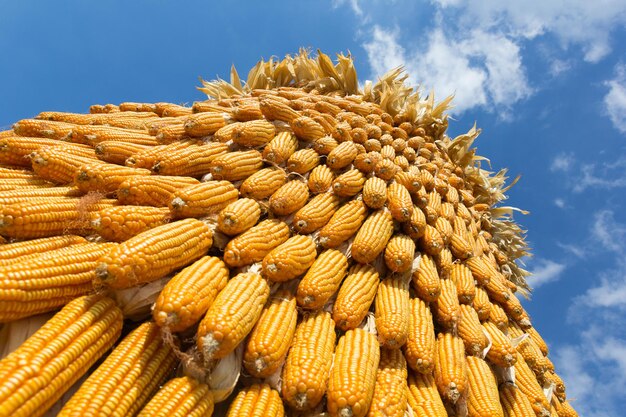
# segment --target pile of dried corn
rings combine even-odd
[[[202,89],[212,98],[189,107],[165,103],[92,106],[89,114],[44,112],[0,134],[0,262],[0,320],[4,339],[26,339],[15,332],[43,319],[30,317],[46,313],[52,318],[0,362],[0,415],[41,416],[54,406],[61,415],[211,416],[215,403],[227,404],[229,416],[329,415],[334,416],[576,416],[566,399],[564,386],[547,355],[547,346],[533,327],[515,293],[529,290],[515,260],[526,253],[522,231],[510,220],[510,208],[494,208],[504,197],[505,171],[494,174],[483,170],[471,146],[479,131],[451,139],[445,135],[449,99],[437,105],[405,86],[400,69],[359,90],[352,61],[341,54],[336,66],[322,53],[315,59],[303,52],[278,62],[259,62],[243,86],[233,69],[231,82],[207,82]]]

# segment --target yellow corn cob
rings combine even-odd
[[[452,227],[450,223],[446,218],[442,217],[437,217],[434,224],[435,229],[439,232],[443,240],[445,245],[449,245],[454,233]]]
[[[74,245],[83,244],[87,242],[83,237],[70,235],[56,236],[26,241],[12,243],[3,245],[0,249],[0,266],[3,266],[22,261],[28,258],[35,257],[50,251],[63,248]]]
[[[389,277],[382,280],[378,286],[375,302],[375,320],[379,341],[382,346],[389,349],[395,349],[399,348],[405,344],[408,338],[410,317],[411,313],[410,309],[409,290],[408,280],[400,278]]]
[[[316,194],[320,193],[327,192],[330,188],[334,179],[334,175],[328,166],[324,165],[319,165],[310,172],[308,180],[308,186],[311,193]]]
[[[553,397],[552,403],[556,411],[558,417],[578,417],[578,413],[574,409],[568,401],[562,401],[562,402],[558,399]]]
[[[467,356],[476,355],[480,355],[487,346],[489,342],[482,329],[478,315],[474,309],[470,306],[465,304],[460,304],[460,319],[458,323],[458,333],[464,343]]]
[[[75,173],[83,164],[102,163],[92,158],[73,154],[71,150],[68,152],[69,148],[63,147],[52,147],[50,148],[43,148],[36,151],[31,155],[32,166],[34,171],[39,177],[52,182],[60,184],[67,184],[73,182]]]
[[[418,174],[414,172],[403,171],[398,173],[397,173],[394,179],[397,183],[402,185],[411,193],[417,192],[421,187],[420,179]]]
[[[283,102],[278,100],[276,97],[264,96],[259,100],[260,109],[264,117],[268,120],[278,120],[289,123],[300,116],[298,113]]]
[[[212,417],[214,408],[214,399],[209,386],[187,376],[170,379],[154,396],[139,413],[137,417],[185,417],[189,416],[200,417]]]
[[[327,224],[336,211],[340,201],[336,195],[329,193],[322,193],[312,198],[304,207],[297,211],[294,216],[293,223],[294,230],[299,233],[306,234],[311,233]]]
[[[116,105],[111,104],[108,104],[104,105],[94,105],[90,106],[89,112],[93,114],[102,113],[107,113],[118,112],[120,111],[120,107]],[[127,109],[124,111],[132,111],[134,110]]]
[[[408,221],[411,217],[413,209],[413,205],[409,191],[401,184],[393,181],[387,188],[387,205],[394,219],[401,222]]]
[[[149,170],[144,169],[134,168],[105,163],[99,161],[80,166],[74,173],[74,184],[82,191],[86,193],[92,191],[103,193],[111,193],[115,191],[124,180],[132,176],[147,176],[151,174]]]
[[[155,111],[159,116],[166,117],[176,117],[188,115],[193,112],[192,108],[187,107],[171,103],[155,103],[155,107],[156,107]]]
[[[419,298],[412,298],[410,301],[410,310],[408,338],[403,350],[409,366],[414,370],[424,374],[431,374],[434,368],[436,349],[434,324],[431,312],[427,304]]]
[[[483,286],[489,295],[490,299],[502,304],[506,303],[510,297],[511,293],[506,284],[507,280],[503,275],[498,273],[498,274],[493,276],[491,280]]]
[[[54,184],[39,178],[16,178],[12,179],[4,179],[0,184],[0,192],[12,191],[37,190],[46,189],[51,188]]]
[[[283,185],[286,183],[287,179],[286,173],[282,169],[274,168],[264,168],[244,180],[239,189],[241,196],[251,198],[257,200],[262,200],[269,197]]]
[[[334,323],[329,313],[322,310],[303,315],[303,319],[297,326],[293,341],[286,360],[282,375],[282,394],[284,401],[297,410],[311,410],[319,403],[326,392],[328,381],[328,376],[332,362],[335,343]]]
[[[252,120],[254,121],[240,122],[234,130],[232,138],[233,142],[244,147],[256,147],[263,146],[270,142],[276,135],[276,131],[273,124],[265,120]]]
[[[269,302],[264,308],[258,321],[247,342],[243,363],[247,371],[253,376],[259,378],[268,377],[278,370],[282,365],[295,333],[297,320],[296,299],[293,294],[288,291],[282,290],[273,295]]]
[[[167,207],[169,202],[171,202],[176,191],[190,186],[199,184],[198,180],[188,177],[164,176],[133,176],[124,180],[119,186],[117,190],[117,194],[120,204],[140,205],[158,207]]]
[[[94,416],[135,415],[144,406],[174,369],[175,357],[170,347],[164,343],[158,326],[150,321],[142,324],[124,338],[121,342],[106,359],[89,377],[65,405],[58,416],[62,417],[75,416]]]
[[[317,140],[313,144],[313,148],[318,154],[323,155],[328,155],[332,150],[338,146],[338,142],[334,138],[330,136],[326,136]]]
[[[400,168],[396,166],[394,162],[387,159],[382,159],[378,162],[377,162],[374,168],[374,172],[376,176],[386,181],[390,180],[396,175]]]
[[[501,331],[505,332],[508,326],[509,321],[506,313],[501,306],[496,303],[490,303],[489,321],[496,325]]]
[[[365,181],[364,175],[357,169],[352,169],[336,177],[332,185],[334,193],[340,197],[351,197],[359,193],[363,188]]]
[[[368,178],[363,187],[363,200],[367,206],[371,208],[376,209],[382,208],[385,204],[387,200],[387,186],[385,181],[377,177]]]
[[[9,136],[0,139],[0,163],[17,166],[31,166],[28,156],[33,152],[42,148],[58,146],[62,145],[71,147],[88,153],[91,151],[88,147],[81,145],[69,144],[59,140],[34,137],[27,137]]]
[[[107,240],[115,242],[122,242],[138,234],[155,227],[160,226],[168,222],[171,214],[167,208],[158,208],[147,206],[114,206],[98,211],[92,215],[91,225],[95,232]]]
[[[412,213],[410,218],[407,222],[403,223],[403,231],[413,239],[417,239],[421,238],[424,234],[426,226],[426,219],[424,214],[422,210],[418,207],[414,205]]]
[[[403,417],[407,408],[407,379],[408,375],[406,361],[400,350],[396,349],[392,350],[385,349],[381,349],[380,356],[380,361],[376,377],[376,382],[372,402],[368,413],[368,417],[377,417],[381,416],[394,417]]]
[[[375,298],[379,281],[379,275],[375,268],[369,265],[355,264],[349,270],[346,278],[341,286],[333,307],[333,318],[337,326],[343,330],[354,329],[362,322]]]
[[[275,219],[269,219],[261,222],[245,232],[229,241],[225,249],[223,258],[227,265],[231,267],[238,267],[251,264],[260,261],[275,248],[287,240],[290,234],[288,225]]]
[[[313,169],[320,164],[320,158],[318,153],[314,149],[310,148],[302,149],[295,152],[288,158],[287,163],[287,168],[290,172],[294,172],[300,174],[305,174]]]
[[[156,105],[153,103],[143,103],[129,102],[125,102],[119,104],[118,110],[121,111],[149,112],[156,113]]]
[[[14,124],[12,128],[16,135],[30,137],[37,137],[53,139],[60,139],[65,140],[75,126],[74,124],[54,121],[49,121],[34,119],[23,119]]]
[[[408,382],[408,388],[407,392],[408,406],[416,416],[443,417],[447,417],[448,415],[439,394],[433,377],[431,373],[425,374],[409,372]]]
[[[305,182],[298,180],[293,180],[286,183],[276,190],[271,196],[269,200],[269,208],[275,215],[282,216],[293,213],[301,209],[306,203],[309,195],[308,188]]]
[[[279,393],[273,389],[267,384],[254,384],[241,390],[234,399],[229,408],[226,417],[283,417],[285,413],[284,408]]]
[[[198,145],[198,141],[189,139],[187,140],[182,140],[166,145],[160,145],[154,146],[141,150],[130,156],[125,161],[125,165],[130,167],[151,169],[159,160],[167,155],[175,154],[181,150],[189,147],[193,145]]]
[[[535,415],[530,402],[526,396],[517,386],[510,382],[505,382],[499,386],[499,393],[500,401],[505,417],[524,417],[529,416],[531,417]]]
[[[207,224],[195,219],[185,219],[153,228],[137,235],[122,243],[100,259],[96,270],[96,274],[99,281],[115,289],[126,288],[160,278],[175,270],[187,265],[204,255],[212,245],[212,234]]]
[[[95,153],[100,160],[114,164],[123,165],[127,158],[138,152],[149,148],[148,146],[144,145],[124,142],[116,140],[106,140],[95,146]]]
[[[415,243],[408,235],[397,234],[392,237],[387,244],[384,255],[385,263],[389,269],[395,272],[404,272],[410,269],[414,258],[415,250]]]
[[[301,116],[289,122],[290,126],[297,137],[302,140],[309,142],[314,141],[325,136],[326,132],[322,126],[312,118],[305,116]]]
[[[258,103],[244,103],[232,109],[232,114],[235,120],[243,122],[261,119],[264,117],[260,110]]]
[[[439,392],[444,399],[454,403],[466,393],[468,386],[468,373],[466,361],[464,353],[464,347],[462,339],[450,333],[439,333],[437,338],[434,373],[436,385]]]
[[[441,281],[439,277],[435,263],[430,255],[422,255],[419,264],[419,268],[412,273],[412,283],[417,295],[426,302],[433,302],[437,300],[441,293]]]
[[[460,316],[460,307],[455,284],[449,279],[443,279],[441,282],[441,293],[436,302],[436,308],[435,312],[436,322],[445,329],[456,329]]]
[[[98,114],[86,114],[66,112],[51,112],[42,112],[35,118],[41,120],[45,120],[60,121],[84,125],[93,124],[101,125],[102,124],[110,124],[116,122],[127,120],[146,120],[153,119],[155,115],[147,113],[129,112],[104,113]]]
[[[344,276],[348,268],[348,261],[345,255],[339,251],[332,249],[327,249],[319,255],[300,282],[299,281],[297,292],[297,302],[300,307],[310,309],[318,309],[324,306],[329,299],[336,293]]]
[[[326,165],[335,170],[339,170],[346,167],[351,164],[357,155],[358,151],[354,143],[349,141],[345,142],[342,142],[327,155]]]
[[[473,248],[471,243],[465,238],[455,232],[452,234],[450,242],[450,248],[455,257],[459,259],[466,259],[473,256]]]
[[[435,185],[435,180],[433,176],[429,171],[425,169],[421,169],[420,172],[420,181],[426,190],[429,191],[433,189]]]
[[[0,361],[0,409],[3,415],[19,417],[41,416],[111,347],[120,334],[123,322],[122,313],[111,299],[95,295],[77,298],[68,304],[26,341],[15,351]]]
[[[211,143],[204,145],[191,145],[167,154],[160,155],[157,162],[151,167],[153,171],[161,175],[190,176],[194,177],[208,173],[212,168],[215,161],[220,157],[225,155],[228,149],[226,145],[219,143]],[[219,177],[215,176],[216,180]]]
[[[238,191],[230,181],[207,181],[198,184],[189,186],[173,193],[172,199],[168,206],[174,216],[179,218],[192,217],[201,217],[220,212],[224,208],[238,199]]]
[[[384,145],[381,150],[380,152],[381,156],[385,159],[392,160],[395,158],[395,152],[394,148],[390,145]]]
[[[491,302],[489,301],[489,297],[486,291],[482,287],[478,286],[476,289],[475,297],[472,303],[472,306],[477,313],[480,320],[483,321],[487,320],[489,317],[491,309]]]
[[[352,200],[345,204],[336,211],[325,226],[319,232],[319,241],[321,245],[327,248],[336,248],[357,232],[367,217],[367,208],[362,200]]]
[[[184,130],[186,135],[192,137],[202,137],[212,135],[225,125],[226,121],[224,117],[221,113],[207,112],[199,113],[188,116],[184,123]]]
[[[517,359],[516,354],[516,348],[512,346],[510,339],[493,323],[489,321],[483,322],[483,327],[490,337],[491,341],[491,347],[487,354],[487,359],[494,364],[503,368],[513,366],[516,362]]]
[[[546,371],[538,377],[538,382],[543,386],[554,384],[554,388],[553,395],[557,397],[561,401],[565,401],[566,397],[566,391],[565,386],[563,381],[557,374],[552,371]],[[520,358],[518,356],[518,361],[525,358]],[[530,370],[534,373],[532,369]]]
[[[186,138],[186,135],[184,127],[184,121],[179,119],[175,121],[164,123],[161,121],[153,127],[156,129],[155,137],[159,144],[169,144]]]
[[[365,174],[369,174],[373,172],[376,164],[380,158],[379,154],[376,152],[369,152],[365,153],[361,153],[356,156],[353,162],[353,166]]]
[[[474,279],[472,275],[471,270],[462,264],[458,263],[453,265],[450,275],[450,279],[455,283],[459,303],[464,304],[472,304],[476,292]]]
[[[530,318],[517,297],[514,293],[509,293],[509,298],[500,304],[501,306],[506,313],[509,317],[517,322],[524,327],[530,327]],[[509,283],[510,281],[505,282]]]
[[[497,382],[489,366],[483,359],[469,355],[466,359],[468,374],[468,382],[469,390],[467,404],[469,413],[468,415],[474,417],[504,417],[502,408],[499,397]]]
[[[242,273],[231,279],[217,296],[199,325],[197,335],[198,347],[206,363],[211,360],[224,358],[240,344],[252,330],[261,315],[263,306],[269,298],[270,292],[268,284],[260,275],[252,273]]]
[[[263,165],[262,156],[257,150],[249,150],[247,151],[238,151],[222,154],[215,157],[211,163],[210,172],[215,179],[220,179],[232,181],[242,180],[247,178],[259,170]]]
[[[0,179],[35,179],[37,178],[33,171],[29,169],[19,167],[10,165],[4,165],[0,164]]]
[[[363,417],[367,415],[373,397],[376,380],[376,375],[380,359],[380,349],[375,335],[363,329],[354,329],[348,331],[341,337],[335,350],[334,360],[329,379],[329,384],[327,396],[327,404],[328,410],[332,416],[346,416]]]
[[[369,263],[375,260],[378,255],[384,250],[393,233],[393,219],[389,210],[381,209],[371,214],[365,221],[357,233],[352,245],[351,252],[353,259],[361,263]]]
[[[242,198],[231,203],[219,212],[218,219],[217,230],[223,233],[231,236],[239,234],[247,230],[256,224],[260,217],[261,213],[261,209],[258,203],[254,200],[247,198]]]
[[[267,144],[263,150],[263,159],[278,165],[284,164],[298,149],[298,141],[296,137],[289,132],[280,132]]]
[[[0,206],[0,235],[16,238],[25,239],[45,237],[59,235],[66,233],[73,233],[80,234],[88,231],[90,226],[89,221],[90,213],[112,206],[117,202],[113,200],[105,199],[93,202],[87,199],[64,197],[33,197],[21,202]]]
[[[534,411],[537,416],[550,416],[550,405],[546,397],[533,372],[526,363],[521,355],[517,352],[517,359],[514,366],[515,370],[515,383],[522,393],[526,395],[529,400]]]
[[[536,329],[534,327],[530,327],[525,329],[526,333],[528,333],[532,339],[539,348],[543,355],[547,356],[549,352],[548,346]]]
[[[217,130],[213,136],[213,140],[225,143],[232,141],[235,131],[238,125],[236,123],[228,124]]]
[[[527,338],[518,343],[516,350],[521,354],[525,361],[535,374],[539,376],[544,375],[547,369],[546,359],[541,352],[535,343],[531,338]],[[524,333],[514,322],[510,322],[508,328],[508,332],[511,338],[517,338],[523,335]]]
[[[436,265],[442,279],[446,279],[450,278],[453,268],[455,264],[455,260],[451,252],[448,248],[443,248],[434,258]]]
[[[115,141],[123,143],[150,146],[158,145],[156,138],[146,133],[145,130],[134,130],[117,127],[94,125],[75,125],[72,129],[67,138],[75,143],[82,143],[94,146],[104,141]]]
[[[295,235],[273,249],[263,258],[262,269],[263,276],[272,282],[281,282],[290,280],[306,272],[313,263],[317,255],[316,246],[312,238],[308,236],[299,235]]]

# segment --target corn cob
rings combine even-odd
[[[238,121],[242,122],[255,120],[262,119],[263,115],[260,110],[258,103],[245,103],[235,107],[232,111],[233,117]]]
[[[352,200],[338,209],[328,222],[319,232],[319,241],[322,246],[328,248],[336,248],[347,240],[359,230],[366,219],[367,213],[367,209],[364,203],[359,200]]]
[[[295,332],[297,320],[296,299],[293,294],[284,290],[275,294],[264,308],[258,321],[247,342],[243,363],[247,371],[253,376],[259,378],[268,377],[278,370],[282,365]]]
[[[174,276],[165,286],[157,299],[152,313],[155,321],[159,326],[168,328],[173,332],[181,332],[191,327],[201,319],[215,299],[217,295],[224,287],[228,280],[229,271],[221,260],[215,257],[204,256]]]
[[[22,202],[7,205],[0,207],[0,235],[16,238],[27,239],[54,236],[69,233],[81,234],[89,230],[89,220],[90,214],[99,210],[113,206],[117,201],[105,199],[96,201],[85,199],[65,197],[34,197]]]
[[[258,203],[254,200],[246,198],[242,198],[231,203],[219,212],[218,219],[217,230],[225,234],[232,236],[244,232],[256,224],[261,214],[261,209]]]
[[[489,321],[483,322],[483,327],[490,337],[492,345],[487,354],[488,360],[497,366],[504,367],[509,367],[514,365],[517,359],[516,354],[516,348],[512,346],[509,338],[493,323]]]
[[[0,266],[3,266],[22,261],[28,258],[39,256],[40,254],[74,245],[88,243],[83,237],[70,235],[64,236],[57,236],[13,243],[0,247]]]
[[[503,304],[507,302],[510,297],[511,293],[506,284],[507,280],[503,275],[499,274],[493,276],[491,280],[483,286],[489,295],[490,299],[499,303]]]
[[[424,214],[422,210],[418,207],[414,205],[413,210],[411,216],[409,220],[403,224],[403,231],[413,239],[419,239],[424,235],[426,226],[426,219]]]
[[[189,140],[182,140],[166,145],[159,145],[150,147],[136,152],[125,160],[125,165],[130,167],[152,169],[154,165],[158,162],[160,158],[176,153],[193,145],[198,145],[197,141],[187,139]]]
[[[287,240],[290,234],[288,225],[275,219],[269,219],[263,221],[240,235],[229,241],[225,249],[223,259],[228,266],[234,267],[248,265],[260,261],[275,248]]]
[[[107,240],[115,242],[122,242],[138,234],[148,230],[154,227],[160,226],[168,222],[171,214],[167,208],[158,208],[147,206],[113,206],[99,211],[93,214],[91,220],[91,225],[95,232]]]
[[[87,125],[92,124],[100,125],[103,124],[110,124],[113,122],[126,120],[140,120],[153,119],[155,115],[147,114],[149,113],[126,112],[91,114],[85,114],[66,112],[58,112],[51,111],[47,112],[41,112],[35,119],[42,120],[61,121],[71,123]]]
[[[156,103],[155,106],[156,106],[155,113],[162,117],[178,117],[188,115],[193,112],[192,108],[187,107],[171,103]]]
[[[412,283],[417,295],[426,302],[433,302],[437,300],[441,293],[441,281],[439,277],[435,263],[430,255],[422,255],[419,262],[419,267],[412,274]]]
[[[405,272],[411,268],[415,252],[415,243],[408,235],[397,234],[392,237],[387,244],[384,255],[385,263],[389,269],[395,272]]]
[[[166,176],[133,176],[124,180],[119,186],[117,190],[117,194],[120,204],[140,205],[158,207],[167,207],[169,202],[171,202],[176,191],[190,186],[199,184],[199,181],[193,178],[186,177]]]
[[[298,141],[296,137],[289,132],[280,132],[267,144],[263,150],[263,159],[278,165],[284,164],[298,149]]]
[[[328,381],[328,376],[332,361],[335,344],[335,338],[334,323],[329,312],[319,311],[305,314],[302,320],[297,326],[292,345],[288,353],[282,375],[282,395],[284,400],[293,408],[297,410],[311,410],[319,403],[326,392]]]
[[[19,167],[10,165],[4,165],[0,164],[0,179],[35,179],[37,178],[34,172],[29,169]]]
[[[335,148],[327,155],[326,165],[335,170],[339,170],[346,167],[351,164],[357,155],[358,151],[356,147],[353,142],[347,141],[341,143]]]
[[[276,190],[271,196],[269,200],[269,208],[275,215],[280,216],[288,215],[301,209],[306,203],[309,195],[307,185],[303,181],[297,180],[293,180],[286,183]]]
[[[468,374],[468,384],[469,388],[467,404],[469,413],[468,415],[472,417],[504,417],[502,407],[500,403],[497,382],[489,366],[483,359],[469,355],[466,359]]]
[[[397,278],[389,277],[382,280],[378,286],[375,302],[375,320],[379,341],[382,346],[389,349],[395,349],[399,348],[405,344],[407,340],[409,332],[409,324],[411,313],[410,309],[409,288],[408,281],[402,278]]]
[[[458,263],[453,265],[450,276],[450,278],[454,283],[456,287],[459,302],[463,304],[472,304],[476,291],[474,279],[472,275],[471,270],[461,263]]]
[[[116,140],[106,140],[95,146],[95,153],[100,160],[113,164],[124,165],[127,158],[138,152],[149,148],[148,146],[144,145],[124,142]]]
[[[443,417],[447,417],[448,415],[439,394],[433,377],[431,373],[425,374],[409,372],[408,382],[408,390],[407,392],[408,406],[416,416]]]
[[[65,405],[59,414],[60,417],[81,416],[135,415],[145,405],[170,373],[174,370],[175,358],[171,348],[163,342],[159,328],[155,323],[147,322],[142,324],[124,338],[121,342],[106,359],[89,377]]]
[[[380,157],[378,153],[369,151],[371,152],[361,153],[356,156],[353,162],[353,167],[357,169],[363,173],[367,175],[374,171],[375,166],[378,161]]]
[[[161,175],[189,176],[196,177],[207,173],[212,170],[213,164],[219,158],[226,155],[227,149],[226,145],[218,143],[212,143],[204,145],[191,145],[168,154],[160,155],[157,162],[151,167],[153,171]],[[223,176],[214,175],[215,179],[221,179]]]
[[[387,188],[387,205],[394,219],[400,222],[408,221],[411,217],[413,205],[409,191],[401,184],[397,182],[392,182]]]
[[[120,111],[120,107],[116,105],[111,104],[107,104],[105,105],[94,105],[90,106],[89,111],[89,113],[93,114],[102,113],[109,113],[118,112]],[[128,109],[124,111],[132,111]]]
[[[524,417],[529,416],[531,417],[535,415],[530,402],[521,390],[515,385],[509,382],[505,382],[499,386],[499,393],[500,401],[505,417]]]
[[[71,142],[87,144],[87,145],[94,146],[104,141],[116,141],[122,143],[149,146],[153,146],[158,145],[156,138],[146,133],[145,130],[134,130],[117,127],[94,125],[76,125],[70,131],[68,138]]]
[[[184,129],[186,135],[192,137],[202,137],[212,135],[225,125],[226,121],[223,115],[219,113],[205,112],[207,113],[199,113],[188,116],[183,125]]]
[[[482,287],[478,286],[476,289],[475,297],[472,303],[472,306],[477,313],[480,320],[483,321],[487,320],[489,318],[491,309],[491,302],[489,301],[489,297],[486,291]]]
[[[396,349],[395,350],[381,349],[379,366],[376,376],[376,381],[371,406],[367,415],[370,417],[384,416],[389,417],[403,417],[407,407],[407,379],[408,375],[406,362],[400,350]]]
[[[465,304],[460,304],[460,319],[458,323],[458,333],[464,343],[466,354],[469,356],[476,355],[480,355],[488,345],[489,341],[485,335],[481,326],[478,315],[474,309],[470,306]]]
[[[347,416],[362,417],[366,416],[373,398],[377,370],[380,359],[380,350],[375,335],[363,329],[354,329],[346,332],[340,339],[336,348],[334,360],[329,379],[329,384],[327,396],[327,404],[328,410],[332,416]]]
[[[405,357],[410,368],[421,373],[428,374],[432,373],[434,367],[436,350],[435,349],[435,334],[431,311],[426,303],[417,298],[411,298],[410,303],[409,330],[407,341],[403,349]]]
[[[318,154],[323,155],[328,155],[332,150],[338,146],[338,142],[334,138],[330,136],[326,136],[317,140],[313,144],[313,148]]]
[[[262,200],[269,197],[283,185],[287,182],[287,176],[283,170],[275,168],[263,168],[244,180],[239,189],[241,196],[251,198],[257,200]]]
[[[374,168],[374,174],[378,177],[386,181],[390,180],[398,173],[399,169],[394,162],[387,159],[382,159],[378,162],[377,162]]]
[[[465,265],[469,267],[475,279],[479,285],[484,286],[488,284],[492,278],[498,274],[498,273],[488,261],[483,257],[479,257],[475,256],[470,258],[465,261]]]
[[[329,190],[332,185],[334,179],[334,175],[328,166],[324,165],[319,165],[310,172],[308,180],[308,186],[311,193],[316,194],[326,192]]]
[[[379,274],[371,265],[355,264],[349,270],[346,278],[341,286],[333,307],[333,318],[337,326],[342,330],[355,329],[365,318],[369,309],[375,298],[379,281]]]
[[[122,313],[111,299],[95,295],[77,298],[68,304],[16,350],[0,362],[0,409],[4,415],[19,416],[41,416],[111,347],[120,334],[123,322]]]
[[[442,237],[440,233],[434,227],[429,224],[425,224],[424,233],[420,239],[420,243],[422,248],[427,254],[435,256],[439,254],[444,247],[444,242]]]
[[[298,113],[283,102],[278,100],[274,97],[264,96],[259,100],[260,109],[264,117],[268,120],[278,120],[289,123],[299,117]]]
[[[153,103],[143,103],[129,102],[125,102],[119,104],[118,109],[120,111],[124,111],[147,112],[151,112],[156,113],[156,105]]]
[[[270,291],[267,282],[259,275],[252,273],[242,273],[231,279],[217,296],[199,325],[197,335],[198,347],[206,363],[212,360],[224,358],[240,344],[252,330],[261,315],[263,306],[268,299]]]
[[[212,234],[207,225],[195,219],[185,219],[150,229],[131,238],[121,244],[100,259],[96,271],[96,275],[99,281],[114,289],[120,289],[155,280],[181,267],[188,265],[205,254],[212,244]]]
[[[290,172],[294,172],[300,174],[305,174],[313,169],[320,164],[320,156],[314,149],[310,148],[305,148],[297,151],[290,155],[287,161],[287,168]]]
[[[434,373],[436,385],[443,399],[447,400],[454,403],[466,393],[468,384],[468,375],[467,366],[464,353],[464,347],[462,339],[450,333],[439,333],[437,338]]]
[[[297,294],[297,302],[300,307],[310,309],[318,309],[324,306],[329,299],[336,293],[348,269],[348,260],[344,254],[334,249],[328,249],[321,253],[309,269],[298,285]]]
[[[295,235],[273,249],[263,258],[262,269],[263,276],[272,282],[281,282],[290,280],[306,272],[313,263],[317,255],[316,246],[312,238],[308,236],[299,235]]]
[[[537,416],[541,416],[550,417],[550,405],[546,397],[533,372],[526,363],[521,355],[517,352],[517,359],[514,366],[515,368],[515,384],[520,390],[529,400],[534,411]]]
[[[522,356],[528,365],[537,376],[543,376],[547,369],[546,359],[543,355],[535,343],[530,337],[522,340],[517,344],[516,349]],[[515,323],[511,322],[508,327],[508,332],[510,337],[517,338],[523,335],[524,333]]]
[[[49,139],[34,137],[28,137],[8,136],[10,137],[0,138],[0,163],[17,166],[30,166],[30,160],[28,157],[31,153],[42,148],[59,146],[63,145],[88,154],[92,151],[87,146],[71,144],[55,139]]]
[[[120,184],[129,177],[134,176],[147,176],[151,174],[148,170],[144,169],[128,167],[105,163],[99,161],[80,166],[74,173],[74,184],[82,191],[86,193],[93,191],[107,194],[116,191]]]
[[[12,127],[16,135],[28,137],[38,137],[52,139],[66,140],[71,131],[75,126],[74,124],[54,121],[47,121],[35,119],[23,119],[14,124]]]
[[[435,306],[435,314],[436,322],[445,329],[456,329],[457,327],[460,316],[460,307],[455,284],[449,279],[443,279],[441,282],[441,295],[437,298]]]
[[[508,326],[509,321],[506,312],[496,303],[490,303],[489,317],[489,321],[496,325],[497,328],[504,332],[505,332]]]
[[[64,147],[53,147],[49,148],[43,148],[36,151],[31,154],[31,158],[33,170],[39,177],[52,182],[60,184],[67,184],[73,182],[75,173],[82,165],[101,162],[88,157],[73,154],[70,148]]]
[[[358,169],[352,169],[335,178],[332,185],[333,191],[338,197],[351,197],[359,193],[362,189],[365,182],[365,177]]]
[[[449,245],[454,233],[453,229],[449,221],[443,217],[437,217],[434,224],[435,229],[439,232],[446,246],[450,246]]]
[[[530,327],[525,329],[526,333],[528,333],[529,334],[531,338],[539,348],[543,355],[547,356],[549,352],[548,346],[539,333],[534,327]]]
[[[179,218],[192,217],[201,217],[220,212],[224,208],[238,199],[238,191],[230,181],[207,181],[198,184],[189,186],[173,193],[173,197],[169,205],[170,210],[174,216]]]
[[[574,409],[568,401],[562,401],[562,402],[558,399],[553,397],[553,401],[552,402],[553,406],[556,411],[558,417],[578,417],[578,413]]]
[[[220,179],[232,181],[244,180],[259,170],[263,165],[262,156],[257,150],[249,150],[247,151],[239,151],[231,152],[219,155],[212,160],[210,168],[210,172],[215,179]]]
[[[229,408],[226,417],[283,417],[285,412],[279,393],[273,389],[267,384],[254,384],[241,390],[234,399]]]
[[[325,136],[326,132],[322,126],[312,118],[305,116],[301,116],[289,122],[291,128],[296,136],[301,140],[309,142],[314,141]]]
[[[189,416],[198,417],[212,417],[214,408],[214,399],[209,386],[194,379],[187,376],[172,379],[165,384],[154,396],[139,413],[137,417],[185,417]]]
[[[393,233],[393,219],[389,210],[381,209],[371,214],[365,221],[357,233],[352,245],[351,252],[353,259],[364,264],[372,262],[385,248]]]
[[[378,209],[383,207],[387,201],[387,183],[383,180],[377,177],[369,177],[363,186],[363,200],[367,206],[374,209]]]
[[[334,194],[328,193],[322,193],[314,197],[302,208],[296,212],[293,221],[293,227],[296,232],[304,234],[311,233],[327,224],[336,211],[339,204],[339,200]]]
[[[43,179],[37,178],[16,178],[12,179],[7,179],[3,180],[0,184],[0,192],[13,191],[37,190],[46,189],[50,188],[55,185]]]

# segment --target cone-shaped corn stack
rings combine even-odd
[[[0,132],[0,316],[5,322],[59,309],[73,298],[90,292],[85,283],[94,282],[93,292],[108,292],[127,315],[127,332],[137,327],[137,316],[152,322],[147,306],[157,301],[150,333],[137,328],[124,339],[102,367],[114,359],[124,363],[126,375],[111,373],[87,379],[92,396],[69,400],[97,413],[113,414],[125,403],[111,400],[105,411],[100,405],[97,384],[102,384],[102,395],[127,378],[140,408],[158,403],[164,409],[193,409],[200,415],[229,411],[229,415],[275,415],[328,412],[332,416],[396,415],[551,416],[575,415],[548,355],[547,348],[518,299],[530,290],[515,260],[527,254],[523,231],[511,220],[512,208],[496,207],[505,197],[506,170],[494,173],[482,169],[472,144],[480,132],[475,128],[454,139],[447,136],[449,98],[438,104],[403,84],[407,77],[400,68],[389,72],[376,83],[366,82],[360,90],[351,57],[339,55],[337,64],[321,52],[316,58],[303,51],[280,61],[258,62],[243,83],[233,68],[230,81],[202,82],[209,99],[187,107],[166,103],[127,103],[92,106],[89,114],[49,112],[16,123],[12,131]],[[13,410],[37,395],[39,404],[51,405],[56,399],[45,392],[46,385],[34,385],[28,395],[11,398]],[[59,330],[59,338],[75,339],[92,321]],[[41,367],[24,356],[21,364],[36,381]],[[0,362],[0,371],[7,381],[19,379],[8,363]],[[13,390],[0,390],[0,415]],[[184,394],[167,389],[180,381],[189,381]],[[125,358],[128,340],[133,337],[134,356]],[[184,366],[176,368],[168,358],[171,350]],[[41,332],[24,343],[33,347]]]

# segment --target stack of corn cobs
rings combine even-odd
[[[315,59],[304,52],[280,61],[259,62],[243,85],[234,69],[230,81],[204,82],[209,99],[188,107],[165,103],[92,106],[89,114],[44,112],[0,133],[0,314],[3,358],[0,362],[0,416],[52,415],[229,416],[576,416],[566,399],[565,387],[547,356],[548,350],[515,294],[529,290],[515,259],[527,254],[522,231],[510,218],[511,208],[493,206],[505,198],[504,173],[483,170],[471,144],[479,132],[475,129],[454,139],[446,137],[448,99],[438,105],[404,85],[405,75],[398,69],[359,89],[351,59],[340,54],[337,65],[321,52]]]

